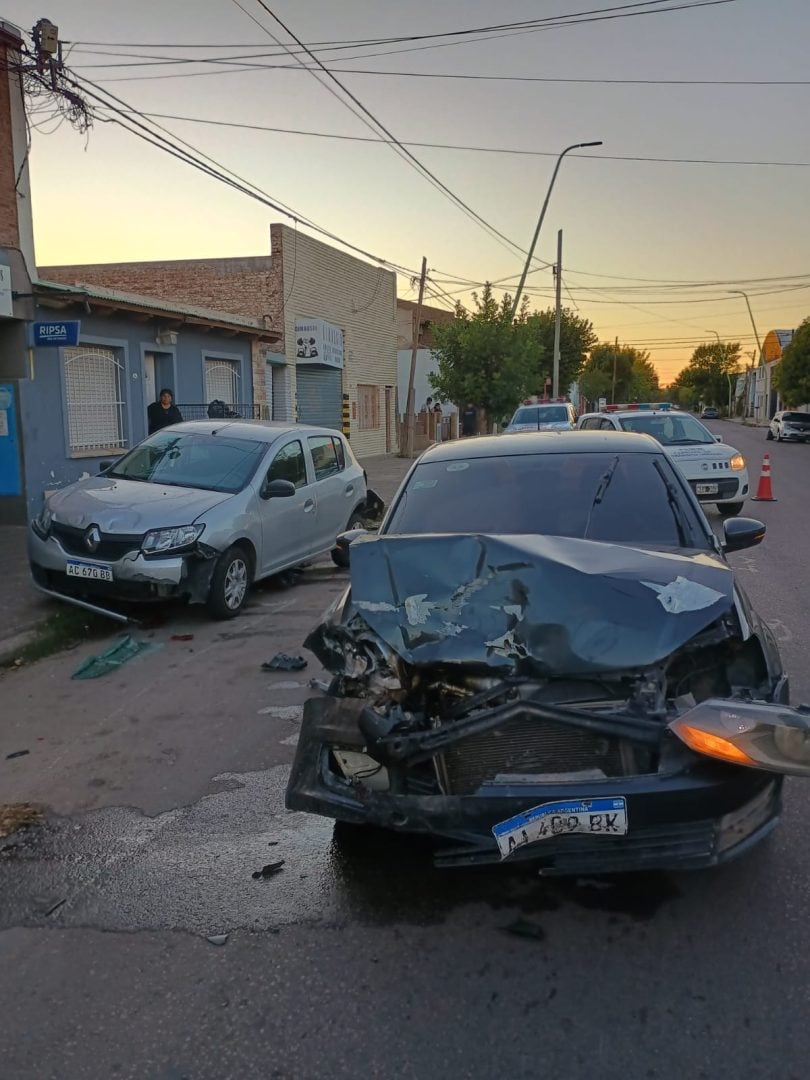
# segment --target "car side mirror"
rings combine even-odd
[[[274,498],[285,498],[294,496],[297,490],[294,484],[290,481],[282,479],[277,479],[269,481],[265,481],[261,491],[261,497],[266,500]]]
[[[724,554],[745,549],[758,545],[764,539],[766,532],[766,527],[764,523],[754,519],[740,517],[727,520],[724,524],[724,541],[723,548]]]
[[[358,528],[347,531],[338,535],[332,553],[333,562],[338,566],[345,569],[349,567],[350,561],[350,548],[351,544],[361,537],[369,535],[369,531],[363,528]]]
[[[723,439],[721,435],[716,435],[715,437],[715,441],[719,443],[723,443]]]
[[[101,461],[99,467],[99,474],[103,474],[107,472],[113,468],[121,459],[105,460]]]

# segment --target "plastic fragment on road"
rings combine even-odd
[[[230,935],[224,932],[223,934],[214,934],[206,936],[206,940],[210,943],[216,946],[221,946],[225,945]]]
[[[519,918],[508,924],[502,929],[506,932],[518,936],[538,941],[544,940],[546,935],[544,929],[537,923],[521,918]]]
[[[252,877],[257,880],[262,879],[266,880],[278,873],[283,867],[286,861],[282,859],[265,865],[259,870],[253,872]]]
[[[643,580],[642,584],[656,592],[658,600],[666,611],[673,614],[702,610],[711,606],[718,601],[724,599],[724,594],[697,582],[678,576],[675,580],[664,586]]]
[[[10,760],[19,758],[30,754],[30,750],[26,749],[13,752],[6,755],[6,760]]]
[[[106,650],[98,655],[86,658],[70,678],[75,679],[91,679],[100,677],[113,671],[142,653],[155,650],[158,646],[148,642],[135,640],[131,635],[125,635]]]
[[[283,653],[278,653],[268,662],[262,663],[262,670],[287,670],[292,671],[301,670],[307,666],[307,661],[303,656],[297,655],[295,656]]]
[[[184,634],[174,634],[170,636],[170,641],[181,642],[185,642],[190,641],[194,639],[194,634],[190,633]]]

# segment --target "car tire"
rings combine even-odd
[[[744,503],[740,502],[741,503],[717,504],[717,509],[722,517],[731,517],[739,515],[744,507]]]
[[[769,428],[766,435],[766,440],[771,442],[774,438],[773,432],[772,431],[769,426]]]
[[[235,617],[244,607],[253,578],[253,561],[246,549],[238,545],[233,545],[220,558],[213,573],[207,603],[208,610],[215,619],[229,619]]]
[[[345,550],[338,547],[334,547],[331,552],[331,557],[334,565],[341,569],[349,569],[349,559],[348,554]],[[361,508],[356,508],[352,513],[348,522],[344,530],[347,532],[355,528],[361,528],[364,524],[364,520]]]

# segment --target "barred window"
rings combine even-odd
[[[238,362],[216,359],[205,359],[205,384],[206,400],[210,402],[216,400],[222,401],[229,405],[240,403],[240,378]]]
[[[380,414],[380,399],[379,386],[364,384],[358,384],[357,390],[358,396],[358,425],[360,430],[369,430],[381,427]]]
[[[71,453],[101,452],[125,448],[127,444],[125,420],[124,379],[124,367],[113,350],[99,347],[82,346],[63,349],[65,396],[69,447]]]

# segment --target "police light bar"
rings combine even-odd
[[[658,403],[637,403],[611,404],[603,406],[600,411],[605,412],[628,411],[665,411],[669,410],[673,407],[671,403],[667,402],[662,402]]]

